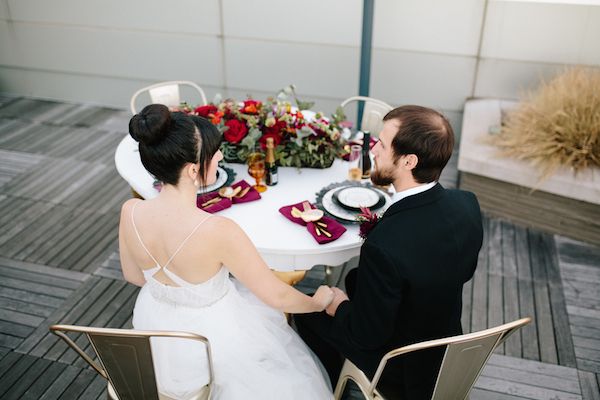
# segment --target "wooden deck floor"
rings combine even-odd
[[[105,397],[105,383],[71,351],[48,332],[48,325],[59,322],[111,327],[130,327],[131,312],[138,290],[122,280],[118,258],[117,227],[120,204],[130,196],[129,188],[116,172],[113,160],[116,145],[125,133],[129,115],[126,111],[32,99],[0,97],[0,399],[93,399]],[[512,337],[492,358],[476,385],[470,399],[600,399],[598,384],[600,376],[600,248],[565,238],[521,227],[499,219],[485,218],[485,242],[475,276],[464,288],[463,325],[465,331],[479,330],[524,316],[533,316],[535,322]],[[325,277],[323,267],[316,267],[300,285],[301,290],[312,291]],[[457,175],[455,157],[441,178],[446,187],[456,186]],[[334,270],[333,280],[342,283],[344,274],[357,262],[352,261]]]

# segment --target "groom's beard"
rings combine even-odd
[[[376,166],[375,170],[371,172],[370,178],[373,184],[380,186],[388,186],[394,182],[394,177],[393,175],[394,169],[392,168],[381,169],[377,167],[377,163],[375,161],[375,166]]]

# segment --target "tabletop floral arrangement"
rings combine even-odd
[[[303,111],[310,110],[314,103],[301,101],[297,98],[294,85],[290,85],[280,91],[275,98],[270,97],[264,102],[249,98],[242,102],[231,99],[218,99],[207,105],[192,108],[184,102],[178,110],[207,118],[224,134],[221,149],[226,161],[243,163],[249,154],[259,147],[265,150],[267,138],[272,138],[276,146],[275,155],[277,163],[281,166],[324,168],[330,167],[335,158],[343,156],[345,141],[341,135],[343,128],[348,126],[345,115],[341,107],[328,119],[319,111],[311,118],[305,116]],[[295,101],[295,108],[292,104],[291,98]]]

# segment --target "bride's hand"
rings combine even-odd
[[[333,301],[334,297],[334,293],[332,289],[325,285],[320,286],[312,297],[318,307],[317,311],[322,311]]]

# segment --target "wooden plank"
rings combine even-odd
[[[0,349],[5,352],[16,349],[22,342],[24,338],[20,337],[14,336],[10,334],[0,333]]]
[[[489,233],[488,238],[488,297],[488,328],[498,326],[504,324],[503,306],[504,302],[503,297],[503,278],[502,274],[503,270],[502,261],[502,228],[501,221],[497,219],[490,219]],[[502,344],[496,349],[496,353],[504,354],[504,344]]]
[[[469,396],[469,400],[521,400],[526,398],[513,395],[485,390],[474,387]]]
[[[546,258],[543,253],[544,249],[541,234],[529,230],[530,255],[534,288],[534,294],[536,313],[536,318],[535,322],[538,336],[541,361],[551,363],[558,363],[558,356],[556,350],[556,346],[550,299],[548,288],[546,268],[545,264]]]
[[[14,322],[10,321],[4,321],[0,320],[0,333],[6,334],[12,336],[20,338],[25,338],[29,336],[34,329],[32,327],[17,323],[17,321]]]
[[[578,371],[579,378],[581,385],[581,391],[583,400],[600,400],[600,383],[597,379],[596,375],[593,373],[585,371]]]
[[[464,333],[472,332],[471,328],[472,310],[473,305],[472,301],[473,297],[473,277],[463,285],[462,300],[462,304],[461,325]]]
[[[579,382],[580,381],[576,380],[565,379],[561,377],[546,375],[534,372],[514,369],[511,367],[504,367],[492,365],[487,365],[480,375],[492,378],[499,379],[542,387],[548,389],[577,394],[581,394]]]
[[[9,298],[13,298],[35,304],[40,305],[45,305],[53,307],[57,307],[61,304],[63,300],[59,298],[54,297],[41,294],[33,293],[26,290],[20,290],[14,289],[7,287],[1,285],[2,282],[0,280],[0,297]]]
[[[577,325],[571,325],[571,329],[573,336],[576,336],[584,338],[589,338],[593,339],[600,340],[600,329],[579,326]]]
[[[84,282],[80,288],[62,304],[61,308],[56,310],[47,320],[51,323],[58,323],[63,322],[67,323],[72,320],[68,319],[73,315],[73,308],[81,303],[86,302],[93,301],[94,290],[102,290],[108,283],[96,277],[92,277]],[[39,326],[16,350],[24,353],[30,353],[34,348],[39,347],[39,343],[46,337],[50,335],[47,326]],[[53,336],[54,341],[59,339]],[[33,354],[40,356],[44,354]]]
[[[63,371],[44,393],[40,398],[40,400],[54,400],[58,399],[75,379],[78,375],[80,373],[81,369],[71,366],[66,366]]]
[[[79,399],[95,399],[101,396],[105,399],[107,399],[107,381],[97,374],[92,381],[83,392],[80,396]]]
[[[2,286],[7,286],[18,290],[22,290],[38,294],[41,294],[62,299],[68,297],[72,292],[72,290],[56,287],[50,287],[41,283],[27,281],[16,279],[10,278],[5,276],[1,278]]]
[[[82,282],[88,279],[91,275],[75,271],[67,271],[29,262],[19,261],[10,259],[0,256],[0,265],[34,273],[41,274],[48,276],[57,277],[67,280],[72,280]]]
[[[83,393],[90,384],[97,374],[90,369],[84,369],[79,372],[76,378],[72,381],[66,389],[58,399],[61,400],[69,400],[77,398]]]
[[[37,358],[25,373],[19,377],[9,391],[1,397],[6,400],[20,400],[18,399],[28,398],[24,395],[37,379],[49,369],[52,363],[48,360]],[[30,357],[25,355],[24,355],[24,357]]]
[[[35,328],[44,321],[44,318],[22,312],[18,312],[11,310],[4,309],[0,308],[0,320],[5,321],[11,321],[18,324],[26,326]]]
[[[554,390],[536,386],[532,384],[527,384],[507,381],[500,379],[483,376],[480,376],[476,383],[476,387],[482,389],[497,392],[508,393],[523,397],[530,399],[541,400],[553,399],[558,400],[582,400],[582,395]]]
[[[518,277],[516,255],[515,232],[513,224],[502,222],[502,256],[503,278],[504,322],[508,322],[516,320],[520,318],[519,311],[519,296],[517,275]],[[521,333],[519,329],[509,337],[504,343],[506,355],[520,357],[522,354],[521,342],[522,344]]]
[[[555,335],[555,339],[557,350],[558,360],[561,365],[576,367],[576,362],[571,335],[569,320],[563,290],[562,279],[560,273],[557,252],[553,237],[547,233],[541,236],[541,248],[545,257],[545,264],[548,281],[548,287]]]
[[[2,359],[0,362],[0,378],[1,378],[12,369],[14,365],[18,362],[22,355],[13,351],[9,351]]]
[[[478,262],[473,279],[473,293],[471,331],[474,332],[488,328],[487,314],[488,298],[488,281],[487,277],[488,273],[489,223],[489,218],[485,217],[482,220],[484,235],[483,244],[478,256]]]
[[[559,253],[560,261],[565,262],[593,267],[597,269],[600,264],[600,248],[598,245],[594,245],[576,240],[572,238],[568,238],[563,236],[556,236],[557,244]]]
[[[50,278],[58,278],[62,279],[64,287],[72,287],[72,283],[67,283],[73,281],[81,283],[90,277],[90,275],[82,272],[72,271],[65,271],[63,270],[29,262],[13,260],[5,257],[0,257],[0,266],[17,270],[34,275],[41,275]]]
[[[67,228],[69,214],[73,211],[68,207],[56,206],[41,216],[37,219],[35,228],[31,231],[25,230],[13,237],[4,247],[4,254],[12,259],[23,260],[28,257],[50,237],[60,232],[60,230]]]
[[[9,370],[0,377],[0,398],[3,398],[32,365],[37,359],[37,358],[22,354],[17,355],[18,359],[12,364]]]
[[[0,309],[16,311],[33,315],[41,317],[48,317],[52,312],[56,308],[43,305],[40,305],[21,301],[16,299],[12,299],[0,297]]]
[[[48,390],[55,381],[60,378],[61,375],[67,366],[65,364],[54,362],[50,362],[50,365],[42,375],[40,375],[36,381],[32,383],[32,384],[23,395],[23,398],[28,399],[38,399],[42,397],[44,393]]]

